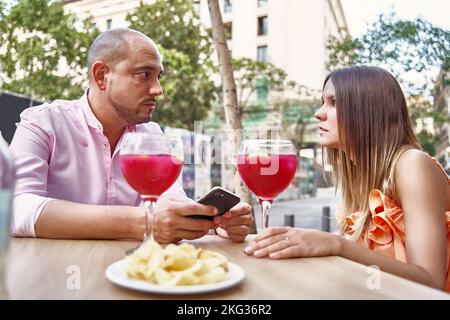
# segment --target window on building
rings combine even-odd
[[[112,24],[112,19],[107,19],[106,23],[108,31],[110,28],[111,30]]]
[[[224,25],[225,32],[225,36],[227,40],[231,40],[232,38],[232,23],[230,22],[226,23]]]
[[[261,7],[267,5],[268,0],[257,0],[258,6],[259,7]]]
[[[268,49],[267,45],[263,45],[265,46],[258,46],[257,51],[257,60],[258,62],[267,63],[268,61],[268,52],[267,54]]]
[[[268,31],[268,17],[266,16],[261,16],[263,17],[258,17],[258,36],[267,35]]]
[[[194,0],[194,11],[199,17],[200,15],[200,0]]]
[[[224,0],[224,10],[225,14],[227,12],[231,12],[232,10],[232,0]]]
[[[256,96],[257,100],[261,101],[262,100],[267,100],[268,96],[268,83],[267,78],[263,77],[256,80],[256,86],[255,84],[256,90]]]

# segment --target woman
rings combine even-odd
[[[323,104],[314,116],[319,120],[320,144],[325,148],[327,157],[333,168],[333,175],[342,190],[343,203],[337,213],[340,235],[313,230],[293,228],[270,228],[259,234],[245,250],[247,254],[259,257],[284,258],[338,255],[368,265],[377,265],[383,270],[443,290],[450,291],[450,180],[437,162],[421,151],[410,124],[404,95],[398,83],[391,74],[378,67],[353,66],[332,72],[324,81]]]

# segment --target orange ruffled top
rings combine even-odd
[[[368,248],[384,255],[392,257],[403,262],[407,261],[406,256],[404,218],[402,208],[397,205],[395,201],[384,195],[380,190],[374,189],[369,196],[369,207],[372,217],[369,227],[366,232],[359,239],[357,242]],[[445,211],[447,236],[447,256],[446,291],[450,293],[450,211]],[[337,209],[336,216],[339,222],[345,218],[348,226],[344,237],[352,236],[355,230],[355,224],[358,217],[358,213],[354,213],[346,217]],[[446,175],[448,180],[450,185],[450,178]],[[438,164],[441,169],[445,172],[442,167]]]

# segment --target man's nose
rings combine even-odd
[[[163,90],[161,86],[159,81],[155,81],[153,85],[150,88],[150,95],[155,96],[159,96],[163,95]]]

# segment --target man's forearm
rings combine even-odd
[[[145,210],[141,207],[82,204],[60,200],[52,200],[46,204],[35,224],[35,229],[36,237],[49,238],[80,239],[142,239],[145,227]]]

